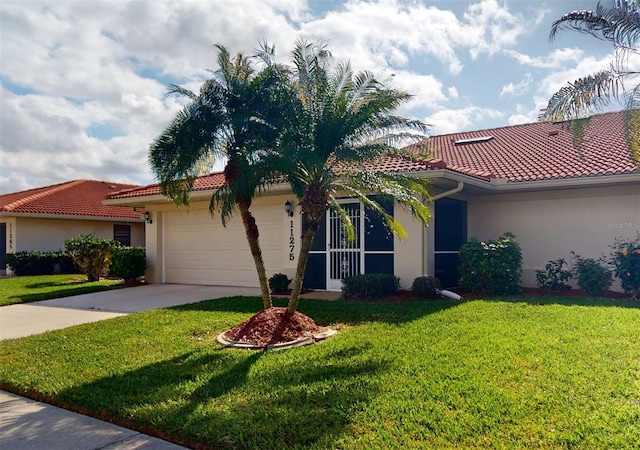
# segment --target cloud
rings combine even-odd
[[[578,48],[565,48],[561,49],[556,49],[549,54],[543,57],[534,57],[509,49],[502,50],[504,54],[514,59],[521,65],[535,68],[556,69],[580,62],[584,57],[584,51]]]
[[[507,96],[522,96],[529,88],[532,83],[532,78],[531,74],[527,73],[524,79],[518,83],[515,84],[511,82],[506,85],[504,85],[500,93],[500,97]]]
[[[504,115],[496,110],[474,106],[471,106],[459,109],[451,109],[439,111],[427,117],[424,121],[432,126],[431,135],[438,135],[458,132],[479,127],[478,123],[487,118],[499,118]]]

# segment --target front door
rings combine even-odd
[[[329,210],[328,219],[328,246],[327,271],[328,277],[327,290],[340,290],[342,286],[341,280],[346,277],[361,274],[363,266],[362,229],[363,222],[362,217],[362,205],[358,202],[356,203],[348,203],[342,204],[348,215],[355,229],[356,237],[353,241],[347,241],[347,235],[345,226],[340,216],[332,209]]]

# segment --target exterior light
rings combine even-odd
[[[151,213],[149,211],[145,211],[143,216],[147,224],[152,224]]]
[[[286,213],[289,217],[293,217],[294,213],[293,210],[293,206],[291,202],[287,200],[284,205],[284,209]]]

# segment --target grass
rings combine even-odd
[[[467,448],[637,448],[640,434],[640,310],[637,302],[553,298],[501,299],[465,301],[374,303],[303,301],[300,310],[325,325],[332,324],[342,329],[335,337],[316,345],[279,352],[253,352],[222,348],[215,341],[216,334],[239,323],[260,309],[260,299],[236,297],[141,313],[21,339],[0,342],[0,384],[2,388],[40,398],[194,447],[224,449],[240,448],[303,449],[419,448],[440,449]]]
[[[71,275],[53,275],[12,277],[0,278],[0,306],[64,297],[105,290],[120,282],[120,280],[102,280],[95,282],[86,282],[86,275],[73,274]]]

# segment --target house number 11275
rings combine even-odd
[[[294,254],[295,246],[294,225],[294,221],[290,219],[290,225],[289,246],[289,260],[294,262],[295,258],[295,252]]]

